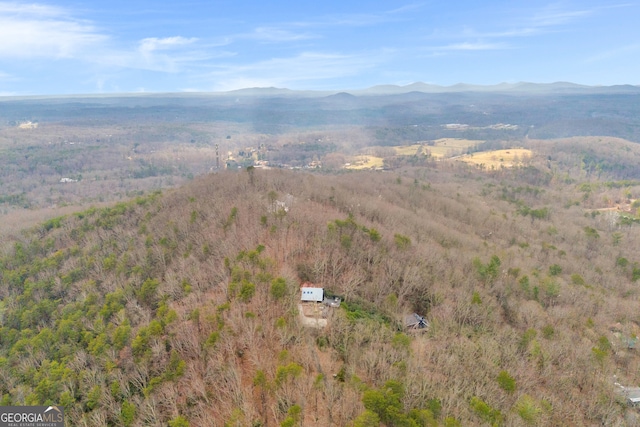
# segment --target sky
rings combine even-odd
[[[301,90],[336,90],[361,89],[382,84],[406,85],[417,81],[445,86],[461,83],[486,85],[521,82],[547,83],[562,81],[588,85],[640,84],[640,1],[556,1],[518,0],[402,1],[326,0],[314,2],[297,1],[191,0],[178,1],[156,0],[47,0],[31,2],[0,0],[0,96],[150,92],[195,92],[224,91],[254,87],[274,87]]]

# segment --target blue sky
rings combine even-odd
[[[442,85],[461,83],[486,84],[525,81],[541,83],[564,81],[590,85],[640,84],[640,0],[615,2],[593,1],[420,1],[416,2],[326,0],[319,2],[218,0],[152,1],[142,0],[0,1],[0,95],[15,95],[147,92],[222,91],[250,87],[279,87],[323,90],[360,89],[379,84],[407,84],[418,81]]]

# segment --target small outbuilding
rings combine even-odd
[[[640,387],[627,387],[623,386],[618,383],[614,383],[618,388],[618,393],[625,399],[627,404],[634,407],[640,407]]]
[[[626,387],[620,386],[621,389],[619,393],[623,396],[627,403],[627,405],[636,407],[640,406],[640,387]]]
[[[409,315],[405,316],[404,323],[405,328],[411,330],[417,330],[426,329],[429,325],[427,320],[422,316],[418,315],[417,312]]]
[[[342,300],[338,297],[335,296],[330,298],[325,297],[323,301],[323,304],[329,307],[336,308],[340,307],[341,301]]]

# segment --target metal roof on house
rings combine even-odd
[[[332,297],[334,298],[324,298],[323,303],[323,304],[328,306],[331,307],[336,308],[340,307],[341,301],[341,299],[337,297]]]
[[[301,287],[301,301],[309,301],[322,302],[324,298],[324,288],[306,287]]]
[[[627,387],[623,386],[618,383],[614,383],[618,388],[618,392],[625,397],[629,405],[638,406],[640,403],[640,387]]]

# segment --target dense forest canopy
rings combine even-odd
[[[637,385],[639,357],[630,345],[639,329],[636,306],[639,263],[635,253],[640,233],[634,222],[624,222],[616,212],[586,209],[606,197],[637,198],[639,182],[577,178],[589,171],[543,171],[544,163],[490,174],[466,165],[436,164],[390,173],[357,172],[333,177],[278,170],[209,174],[175,190],[153,193],[111,206],[51,219],[25,233],[0,260],[2,404],[64,404],[70,425],[378,425],[460,425],[479,424],[518,425],[615,424],[633,415],[616,392],[613,382]],[[308,280],[345,299],[345,305],[330,312],[328,327],[319,330],[302,326],[298,313],[299,285]],[[417,311],[431,322],[428,331],[415,335],[402,328],[403,315]],[[278,208],[287,197],[289,208]]]

